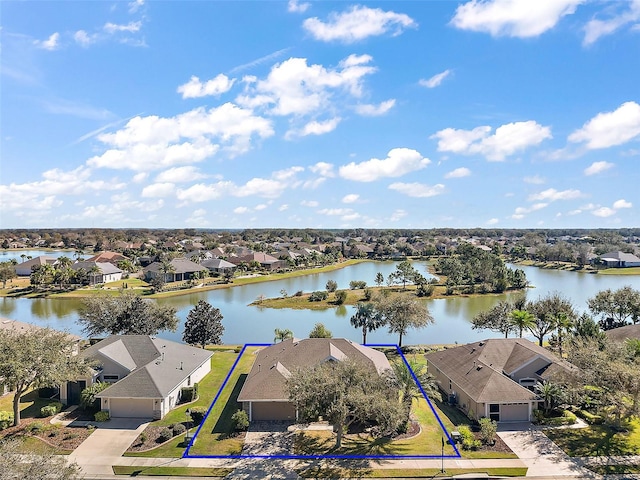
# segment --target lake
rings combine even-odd
[[[334,337],[343,337],[361,342],[361,333],[350,325],[349,320],[355,309],[351,306],[342,306],[322,311],[262,308],[248,305],[261,295],[276,298],[284,288],[290,296],[299,290],[306,292],[325,289],[327,280],[335,280],[340,288],[348,288],[350,280],[365,280],[371,286],[378,271],[386,277],[395,269],[397,262],[365,262],[331,272],[312,274],[301,277],[198,293],[158,300],[163,303],[173,305],[177,310],[181,323],[176,332],[161,332],[160,337],[181,341],[183,323],[190,309],[200,300],[206,300],[222,312],[225,331],[222,341],[229,344],[272,342],[275,328],[288,328],[299,338],[306,337],[316,322],[321,322],[332,331]],[[459,297],[425,300],[436,323],[422,330],[410,331],[403,339],[403,344],[452,343],[467,343],[497,335],[487,330],[472,330],[470,321],[475,314],[514,294],[510,294],[480,296],[469,298]],[[579,311],[587,310],[586,300],[606,288],[616,289],[629,284],[640,291],[640,276],[604,275],[541,269],[534,267],[518,267],[524,270],[529,281],[534,287],[527,290],[528,299],[534,299],[556,290],[570,299]],[[0,303],[0,316],[82,334],[76,322],[81,301],[77,299],[15,299],[1,298]],[[381,329],[368,335],[369,343],[397,343],[397,336]],[[426,262],[414,262],[414,267],[426,276]]]
[[[24,255],[33,258],[44,255],[58,258],[62,256],[66,256],[72,260],[75,258],[75,254],[74,250],[62,251],[31,250],[19,249],[17,250],[0,250],[0,262],[15,260],[21,264],[23,260],[22,255]],[[85,255],[85,259],[92,254],[88,255]]]

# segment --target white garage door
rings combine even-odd
[[[113,417],[142,418],[153,418],[153,399],[110,399],[110,416]]]

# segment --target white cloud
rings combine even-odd
[[[265,138],[274,134],[271,121],[255,115],[249,110],[244,109],[230,103],[207,110],[201,107],[173,117],[137,116],[128,121],[124,127],[112,133],[104,133],[97,136],[99,140],[110,148],[102,154],[94,156],[87,161],[88,165],[97,167],[146,171],[168,168],[176,165],[197,163],[217,153],[221,145],[232,155],[248,151],[253,137]]]
[[[471,170],[465,167],[461,167],[453,170],[445,174],[444,178],[448,179],[451,178],[459,178],[466,177],[471,175]]]
[[[137,12],[144,4],[144,0],[135,0],[130,2],[129,1],[128,7],[129,7],[128,11],[132,14]]]
[[[373,59],[368,55],[350,55],[339,63],[338,68],[328,69],[319,64],[307,65],[306,58],[291,58],[272,67],[266,79],[260,80],[251,77],[242,79],[246,85],[246,93],[235,100],[240,104],[251,108],[266,107],[269,113],[275,115],[306,115],[328,110],[333,104],[334,96],[343,93],[357,98],[362,95],[364,77],[375,72],[376,68],[368,65]]]
[[[592,211],[592,214],[596,216],[605,218],[616,214],[616,210],[613,209],[608,207],[601,207]]]
[[[396,148],[389,151],[386,159],[379,159],[375,158],[359,163],[352,162],[339,168],[339,173],[341,177],[351,180],[363,182],[371,182],[386,177],[399,177],[411,172],[423,169],[430,163],[430,160],[422,156],[418,151],[407,148]]]
[[[309,167],[309,170],[314,173],[323,177],[328,177],[330,178],[335,176],[333,169],[334,165],[329,163],[323,162],[319,162]]]
[[[599,161],[593,163],[588,167],[584,170],[584,174],[587,176],[595,175],[603,172],[613,167],[615,165],[609,162],[603,161]]]
[[[286,133],[285,138],[289,139],[296,136],[304,137],[310,135],[322,135],[331,132],[336,129],[341,119],[339,116],[325,121],[318,121],[314,120],[308,123],[300,130],[290,130]]]
[[[384,101],[377,105],[371,104],[361,104],[356,106],[355,109],[357,113],[363,116],[380,116],[386,113],[395,106],[396,100],[391,98],[390,100]]]
[[[613,33],[620,28],[631,23],[637,22],[640,18],[640,0],[632,0],[627,3],[620,2],[616,4],[616,2],[611,2],[613,6],[622,5],[629,6],[628,10],[621,13],[617,13],[607,20],[593,19],[588,22],[585,27],[585,36],[582,44],[587,46],[592,44],[602,37]],[[637,24],[632,28],[638,28]]]
[[[350,215],[354,213],[353,209],[347,208],[336,208],[330,209],[326,208],[324,209],[318,210],[318,213],[329,216],[339,216]]]
[[[537,185],[544,184],[546,183],[546,179],[538,175],[533,175],[535,176],[529,176],[522,178],[525,183]]]
[[[498,218],[492,218],[488,220],[487,220],[486,224],[489,225],[494,225],[500,222]]]
[[[347,194],[349,195],[345,195],[342,199],[342,202],[348,204],[357,202],[359,200],[360,196],[359,194]]]
[[[320,202],[316,201],[312,201],[306,200],[300,203],[302,206],[314,208],[318,206]]]
[[[131,22],[127,24],[116,24],[108,22],[104,25],[103,30],[108,33],[111,34],[118,32],[123,32],[134,33],[139,31],[142,25],[142,21],[137,21],[135,22]]]
[[[75,42],[81,46],[86,48],[93,43],[96,42],[97,38],[98,38],[96,34],[89,34],[83,30],[79,30],[74,33],[73,37]]]
[[[246,63],[236,66],[228,71],[230,74],[234,74],[240,71],[248,69],[262,64],[276,59],[291,49],[290,47],[287,47],[261,57]],[[249,77],[245,77],[248,79]]]
[[[547,207],[549,203],[540,202],[542,203],[537,203],[532,205],[528,207],[517,207],[514,214],[516,215],[518,219],[523,218],[524,214],[530,213]]]
[[[205,178],[206,176],[197,169],[199,168],[192,166],[184,166],[182,167],[177,167],[166,170],[157,175],[155,181],[158,182],[164,182],[183,183]]]
[[[142,197],[147,198],[165,198],[173,195],[175,189],[175,185],[169,181],[164,183],[155,183],[147,186],[143,188],[142,193]]]
[[[289,0],[288,5],[288,11],[294,13],[302,13],[306,11],[311,5],[311,4],[307,2],[303,2],[301,3],[297,0]]]
[[[397,182],[390,185],[388,188],[411,197],[420,198],[425,198],[439,195],[445,192],[445,186],[442,184],[438,184],[431,186],[419,183],[405,183]]]
[[[586,147],[590,149],[600,149],[620,145],[640,136],[640,105],[632,100],[623,104],[614,111],[601,113],[598,114],[587,122],[579,129],[570,134],[568,138],[569,142],[586,142]]]
[[[541,192],[529,195],[528,199],[531,201],[546,201],[569,200],[579,198],[584,196],[584,194],[578,190],[572,189],[561,191],[551,188]]]
[[[508,156],[532,146],[538,145],[544,140],[552,137],[550,127],[543,126],[534,121],[529,121],[509,123],[498,127],[493,135],[489,135],[492,127],[486,126],[477,127],[472,130],[461,130],[450,128],[439,131],[429,138],[438,139],[438,150],[469,155],[480,154],[490,161],[502,161]]]
[[[242,206],[240,207],[235,207],[237,208],[233,209],[233,213],[238,214],[244,214],[250,212],[250,210],[248,207]]]
[[[278,211],[284,211],[288,210],[289,206],[288,204],[282,204],[278,209]]]
[[[178,87],[177,92],[182,94],[182,99],[191,98],[197,98],[207,96],[217,96],[230,90],[235,82],[235,79],[229,79],[225,74],[220,74],[215,77],[203,83],[197,76],[192,76],[188,82]]]
[[[443,81],[452,71],[448,69],[444,71],[435,75],[428,79],[423,79],[419,80],[419,84],[427,88],[434,88],[440,85]]]
[[[269,206],[266,204],[259,204],[254,207],[255,212],[256,211],[261,211],[267,208]]]
[[[504,36],[524,38],[538,36],[554,27],[563,16],[573,14],[577,6],[585,0],[486,0],[471,0],[457,8],[451,24],[460,29],[488,33],[495,37]]]
[[[317,40],[326,41],[340,41],[346,43],[352,43],[373,36],[378,36],[390,32],[394,37],[400,34],[407,28],[414,28],[418,25],[412,18],[405,14],[401,14],[390,11],[384,11],[378,8],[374,9],[363,6],[353,6],[348,10],[341,13],[332,12],[326,23],[316,17],[306,19],[303,23],[303,27]]]
[[[60,47],[60,35],[57,31],[48,37],[48,39],[40,41],[35,39],[34,44],[40,48],[51,51],[56,50]]]
[[[136,183],[140,183],[145,180],[148,176],[148,172],[141,172],[136,174],[135,174],[132,179],[133,182]]]
[[[402,209],[396,209],[392,214],[390,218],[390,221],[398,221],[407,216],[408,214],[409,213]]]
[[[623,199],[621,199],[614,202],[613,207],[615,209],[630,208],[634,205],[632,203],[627,201]]]

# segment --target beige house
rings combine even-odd
[[[449,402],[455,404],[471,418],[477,420],[484,416],[500,422],[519,422],[532,420],[534,411],[542,400],[534,391],[535,384],[549,379],[558,371],[567,371],[575,367],[534,343],[522,338],[510,338],[506,339],[490,339],[427,354],[428,370],[435,378],[441,390],[447,395]]]
[[[258,352],[252,368],[238,396],[238,400],[248,415],[250,421],[297,421],[297,414],[295,406],[289,402],[286,387],[286,380],[295,369],[310,367],[326,362],[351,360],[369,365],[381,373],[391,368],[386,356],[381,352],[355,343],[346,339],[311,338],[302,340],[289,339],[265,348]]]
[[[85,378],[70,382],[60,389],[61,402],[68,404],[75,404],[79,402],[81,390],[98,381],[113,384],[95,397],[101,400],[101,409],[109,412],[111,417],[162,418],[180,401],[182,387],[190,387],[202,380],[210,370],[210,359],[212,355],[210,351],[163,339],[142,335],[114,335],[95,344],[83,351],[82,355],[96,363],[95,369]]]

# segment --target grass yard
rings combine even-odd
[[[640,267],[629,267],[627,268],[610,268],[601,270],[597,270],[599,275],[640,275]]]
[[[605,425],[593,425],[580,429],[546,429],[545,434],[570,456],[575,457],[585,456],[636,455],[640,454],[640,418],[636,418],[629,422],[628,432],[618,432]]]
[[[329,479],[354,478],[451,478],[452,476],[475,473],[486,473],[493,477],[518,477],[526,475],[527,468],[493,468],[487,469],[482,472],[470,469],[446,469],[444,474],[438,469],[371,469],[367,468],[357,469],[322,467],[309,467],[295,470],[302,478],[325,478]]]
[[[256,346],[247,349],[222,393],[217,401],[199,434],[196,443],[191,450],[190,454],[221,455],[239,453],[242,446],[242,440],[231,436],[230,417],[238,409],[235,400],[241,387],[238,383],[242,374],[246,374],[250,370],[254,357],[252,353],[256,351]],[[171,424],[184,422],[186,418],[185,409],[198,406],[208,408],[238,356],[233,347],[226,346],[212,347],[215,352],[211,360],[211,371],[199,384],[199,399],[192,403],[182,405],[171,411],[162,419],[150,424],[156,426],[166,426]],[[157,448],[143,452],[127,452],[124,456],[149,457],[181,457],[185,449],[184,440],[184,435],[180,435]]]
[[[20,401],[20,406],[21,418],[35,418],[39,416],[41,407],[45,406],[54,401],[48,399],[38,398],[38,390],[31,390],[21,396]],[[4,411],[13,412],[13,392],[0,397],[0,411]]]
[[[115,475],[138,476],[170,476],[193,477],[206,477],[223,478],[234,470],[230,468],[213,468],[191,467],[151,467],[129,466],[113,466],[112,468]]]
[[[598,466],[589,466],[588,469],[600,475],[607,475],[640,474],[640,465],[600,465]]]

